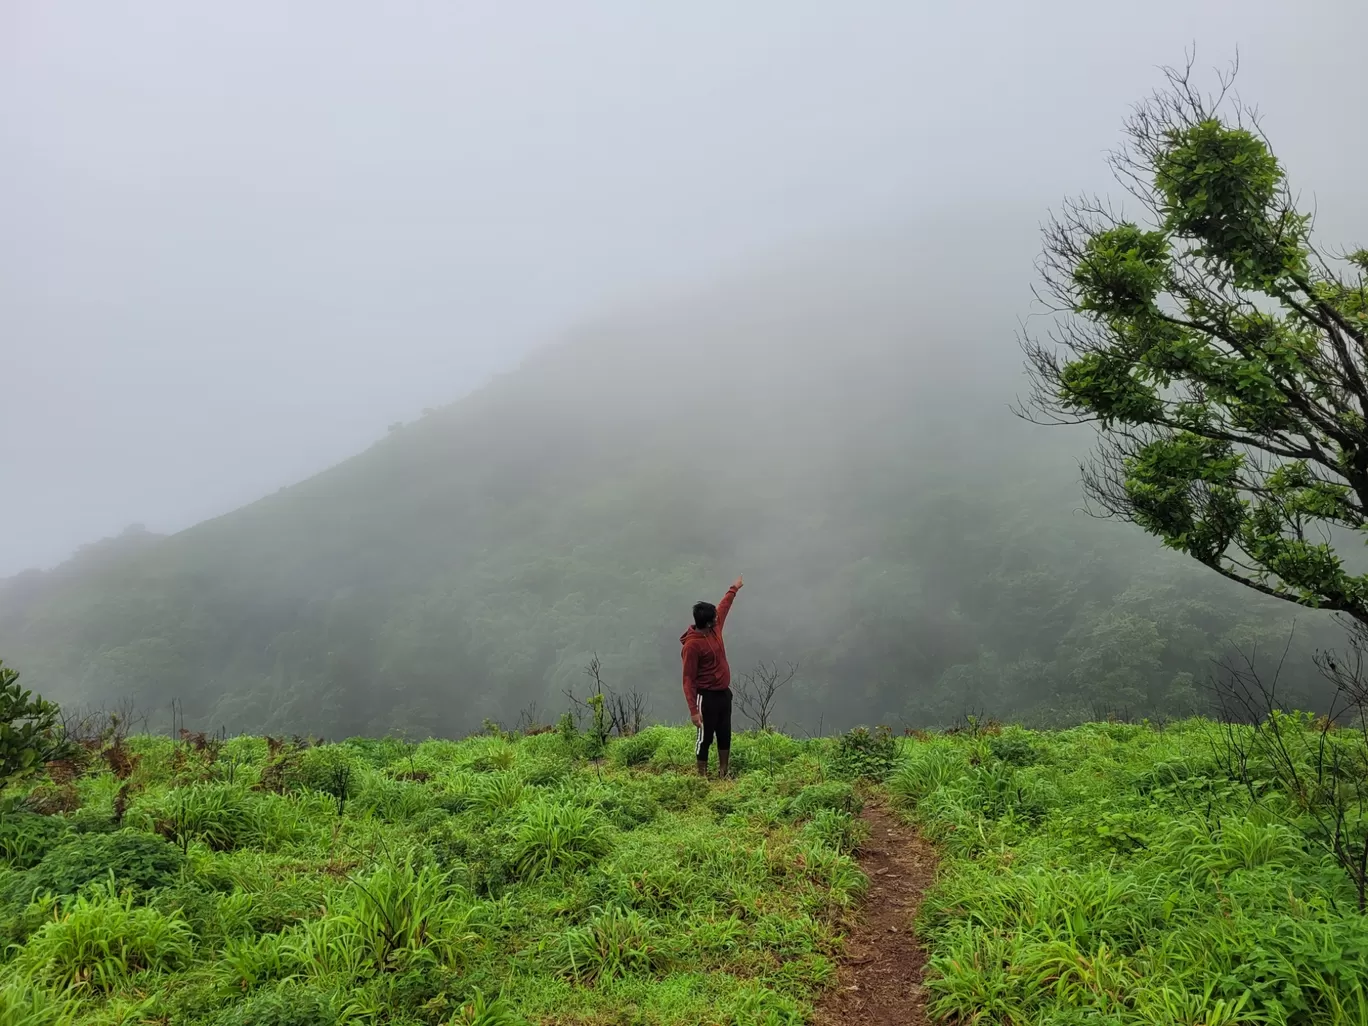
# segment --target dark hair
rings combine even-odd
[[[716,608],[714,604],[700,601],[694,604],[693,608],[694,626],[700,629],[710,627],[716,622]]]

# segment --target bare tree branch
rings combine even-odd
[[[767,663],[762,661],[751,672],[741,675],[732,686],[740,712],[759,730],[771,729],[773,715],[779,692],[797,677],[799,669],[798,664],[790,663],[782,671],[776,663]]]

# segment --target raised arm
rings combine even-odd
[[[738,592],[743,586],[743,578],[739,576],[718,604],[716,619],[717,629],[721,631]]]

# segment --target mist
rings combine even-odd
[[[175,721],[238,732],[464,734],[488,719],[506,724],[552,718],[586,687],[585,667],[596,658],[609,688],[641,697],[652,720],[682,719],[677,642],[694,600],[715,599],[738,572],[749,582],[729,622],[729,651],[739,677],[762,661],[800,667],[777,722],[791,730],[835,730],[860,722],[943,724],[976,709],[1043,723],[1080,718],[1102,708],[1180,714],[1201,709],[1199,677],[1233,637],[1285,643],[1292,613],[1163,553],[1142,533],[1083,517],[1075,464],[1091,433],[1030,428],[1008,409],[1021,380],[1009,283],[1032,251],[1003,244],[996,227],[1008,214],[984,210],[978,218],[929,217],[857,235],[590,320],[466,397],[397,423],[352,459],[169,538],[132,533],[89,548],[51,573],[24,573],[0,585],[0,644],[51,696],[74,706],[126,700],[159,728]],[[967,278],[944,253],[979,252],[978,274]],[[1299,667],[1288,687],[1314,698],[1313,674]],[[1299,635],[1298,656],[1325,639],[1324,623]]]
[[[1357,51],[1368,13],[1347,1],[1294,20],[1272,4],[1158,4],[1138,13],[1079,4],[927,12],[904,5],[588,6],[405,5],[385,12],[353,2],[192,10],[160,3],[7,6],[3,46],[0,322],[6,389],[0,409],[0,653],[50,696],[69,703],[133,701],[158,723],[171,709],[208,729],[454,733],[559,710],[596,657],[612,686],[645,695],[657,719],[679,719],[678,640],[691,604],[747,574],[730,641],[738,674],[762,661],[799,664],[783,722],[808,731],[862,722],[945,723],[975,707],[1045,724],[1117,709],[1178,715],[1201,711],[1200,678],[1233,642],[1287,640],[1290,611],[1202,573],[1139,532],[1083,517],[1076,465],[1091,433],[1032,428],[1009,412],[1024,384],[1018,334],[1044,313],[1032,298],[1040,224],[1067,195],[1116,192],[1104,159],[1128,110],[1195,44],[1199,69],[1241,57],[1240,83],[1328,243],[1350,247],[1368,238],[1362,179],[1368,140],[1341,127],[1368,99]],[[1295,638],[1302,657],[1331,635],[1314,617]],[[1309,671],[1290,687],[1314,698]]]
[[[1274,4],[1158,4],[1137,15],[1079,4],[931,13],[900,5],[695,4],[668,12],[629,5],[401,5],[384,13],[359,3],[252,4],[197,10],[154,4],[7,4],[4,15],[0,215],[8,244],[0,252],[0,324],[7,390],[0,422],[0,469],[15,501],[0,514],[0,573],[54,565],[79,545],[139,523],[170,532],[232,509],[345,458],[383,434],[389,424],[451,401],[586,321],[808,248],[940,211],[952,221],[988,207],[1000,211],[993,244],[1025,255],[1042,214],[1065,193],[1107,186],[1100,152],[1115,141],[1120,115],[1190,43],[1212,65],[1242,52],[1242,89],[1263,103],[1283,157],[1314,196],[1323,220],[1356,231],[1364,139],[1342,129],[1342,109],[1359,109],[1366,90],[1354,47],[1366,17],[1358,4],[1324,4],[1322,19],[1290,19]],[[990,285],[1028,311],[1030,271],[1024,263]],[[982,253],[952,244],[942,260],[975,276]]]

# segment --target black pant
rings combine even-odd
[[[699,689],[696,698],[702,721],[697,733],[696,758],[705,761],[715,736],[719,753],[730,752],[732,695],[730,689],[718,690]]]

